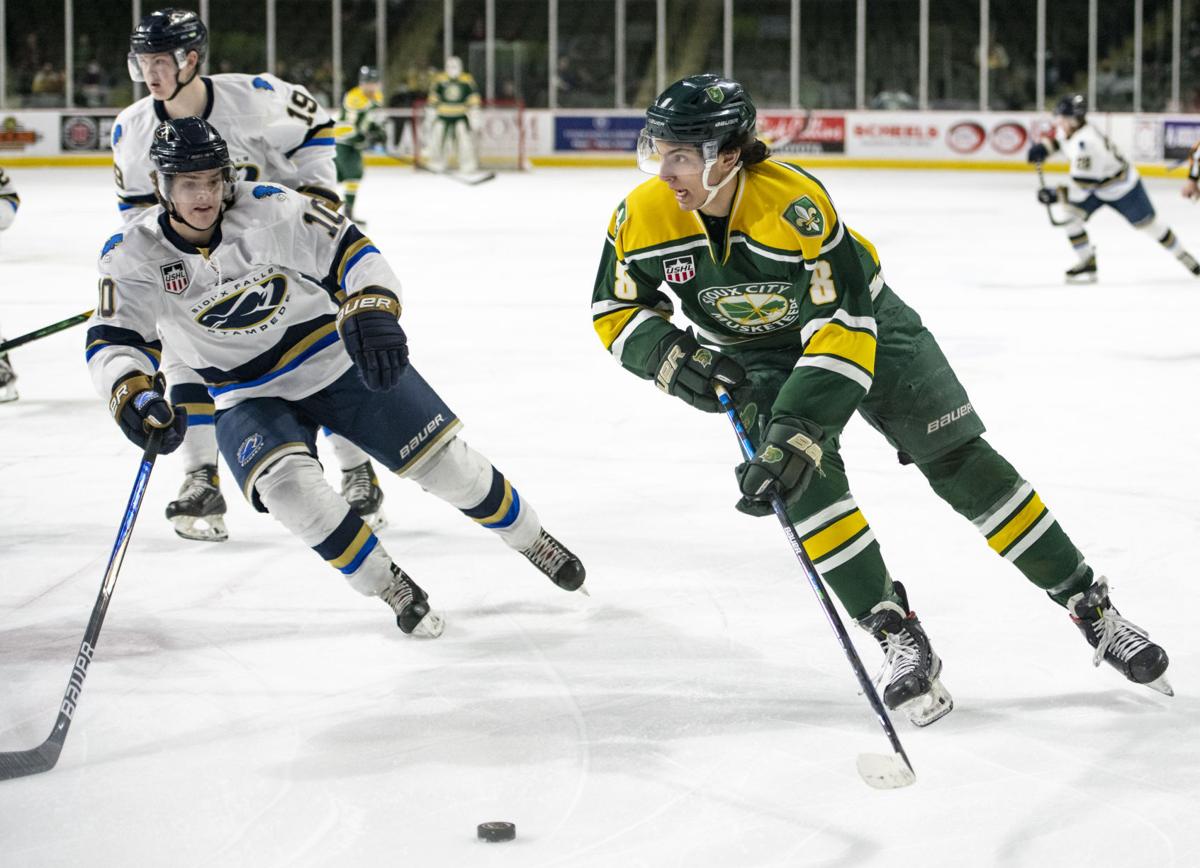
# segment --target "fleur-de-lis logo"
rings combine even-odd
[[[821,212],[808,197],[803,197],[791,205],[786,215],[802,234],[808,236],[819,236],[824,230],[824,221]]]

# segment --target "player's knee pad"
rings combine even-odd
[[[422,488],[460,509],[472,507],[488,494],[494,470],[489,460],[472,448],[459,437],[455,436],[441,449],[408,477],[419,484]]]
[[[309,546],[316,546],[333,532],[346,516],[348,506],[326,481],[321,465],[314,457],[306,454],[293,453],[281,457],[260,474],[255,483],[255,490],[259,498],[271,515]]]

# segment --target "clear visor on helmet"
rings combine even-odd
[[[145,82],[149,76],[166,79],[183,68],[187,57],[187,51],[181,47],[170,52],[142,53],[130,52],[127,56],[128,73],[134,82]]]
[[[180,173],[158,174],[158,184],[161,197],[180,209],[201,206],[208,204],[218,205],[232,196],[236,176],[233,167],[226,167],[221,169],[214,169]]]
[[[673,177],[701,175],[704,171],[707,161],[716,158],[718,150],[715,142],[706,142],[698,144],[675,142],[652,137],[644,128],[639,135],[637,152],[639,170],[651,175]]]

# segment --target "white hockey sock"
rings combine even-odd
[[[351,586],[362,595],[376,596],[391,582],[391,558],[372,532],[328,483],[317,460],[307,454],[291,454],[280,459],[259,476],[255,487],[263,504],[274,518],[343,574]]]
[[[495,532],[511,548],[521,551],[531,546],[538,537],[541,526],[536,512],[518,493],[508,480],[493,467],[487,458],[474,450],[457,435],[417,470],[407,477],[417,482],[422,488],[454,506],[483,526]]]
[[[1076,219],[1072,219],[1065,226],[1068,238],[1080,262],[1085,263],[1095,255],[1095,250],[1090,241],[1083,221]]]
[[[1152,220],[1151,222],[1138,228],[1153,238],[1169,252],[1178,258],[1186,253],[1177,237],[1169,227],[1162,224],[1156,220]]]
[[[217,465],[218,448],[214,424],[200,424],[186,428],[184,440],[178,451],[179,455],[183,461],[185,473],[190,473],[206,465]]]
[[[327,440],[332,449],[337,460],[339,468],[344,471],[362,464],[370,460],[369,455],[350,440],[330,431],[327,436]]]

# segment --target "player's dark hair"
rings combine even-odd
[[[739,159],[745,168],[762,162],[770,157],[771,151],[768,145],[757,137],[752,129],[743,134],[740,138],[726,146],[723,150],[731,150],[735,149],[739,151]]]

